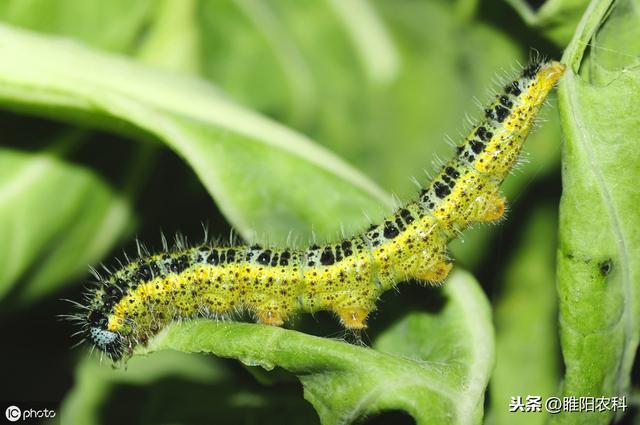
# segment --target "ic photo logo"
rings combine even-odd
[[[35,420],[46,418],[51,419],[56,417],[56,412],[52,409],[41,409],[27,408],[21,409],[19,406],[11,405],[5,409],[5,417],[9,422],[13,422]]]
[[[15,422],[21,419],[22,413],[20,408],[12,405],[6,408],[5,413],[6,419],[11,422]]]

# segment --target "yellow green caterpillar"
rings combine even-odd
[[[176,318],[211,317],[226,317],[237,311],[250,311],[259,323],[279,326],[298,312],[334,311],[347,329],[362,329],[379,296],[401,282],[411,279],[433,284],[444,281],[452,267],[446,252],[447,243],[472,223],[495,221],[503,215],[506,201],[499,193],[500,184],[517,161],[524,140],[532,127],[536,113],[564,71],[564,65],[554,61],[533,63],[524,69],[520,77],[509,83],[485,111],[485,119],[474,128],[457,150],[457,155],[445,165],[433,181],[421,191],[417,199],[401,207],[381,223],[347,239],[323,246],[314,245],[302,250],[247,246],[216,247],[208,245],[189,248],[181,247],[154,255],[142,256],[102,279],[99,286],[87,293],[87,302],[74,316],[81,326],[80,333],[114,360],[120,359]]]

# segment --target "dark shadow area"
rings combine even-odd
[[[319,420],[311,405],[302,398],[302,389],[300,383],[281,383],[267,387],[245,380],[234,380],[233,385],[224,384],[208,385],[190,382],[175,378],[167,378],[148,386],[119,385],[116,391],[112,391],[101,411],[101,423],[108,424],[134,423],[141,424],[170,423],[197,424],[271,424],[294,423],[317,424]]]
[[[640,408],[636,405],[631,405],[627,398],[627,403],[628,407],[625,413],[617,423],[617,425],[637,425],[637,418],[640,413]]]
[[[395,410],[391,411],[387,411],[371,417],[368,417],[356,422],[359,425],[387,425],[391,424],[396,425],[415,425],[416,422],[412,416],[405,412],[400,410]]]
[[[359,345],[363,344],[370,347],[372,342],[378,335],[403,317],[415,311],[437,314],[445,307],[447,300],[441,288],[426,286],[414,281],[402,282],[396,290],[391,290],[384,293],[376,303],[377,308],[369,317],[367,321],[368,328],[360,335],[347,330],[342,326],[334,313],[326,311],[317,312],[312,315],[308,314],[300,314],[286,326],[308,334],[324,337],[340,339]]]
[[[284,326],[287,328],[292,329],[312,335],[328,338],[344,339],[346,336],[346,332],[340,323],[338,318],[334,313],[327,311],[320,311],[313,314],[308,314],[306,313],[297,315]]]
[[[528,28],[515,10],[506,2],[480,2],[478,13],[479,18],[508,35],[508,38],[521,46],[528,46],[538,52],[544,57],[559,59],[563,51],[555,45],[534,28]],[[544,0],[530,0],[529,3],[535,11]]]
[[[532,9],[534,10],[538,10],[546,1],[547,0],[527,0],[527,2]]]
[[[500,223],[498,228],[484,249],[484,258],[479,267],[473,270],[474,275],[491,300],[495,300],[496,292],[495,285],[503,270],[504,266],[510,262],[515,254],[522,235],[522,231],[526,226],[531,216],[532,206],[537,205],[558,205],[562,189],[560,171],[558,170],[543,178],[539,178],[530,185],[522,197],[518,198],[516,203],[510,204],[511,209],[508,213],[507,220]]]
[[[55,316],[67,308],[67,304],[55,299],[47,298],[42,302],[33,305],[28,309],[21,310],[16,314],[6,314],[6,309],[1,306],[0,333],[2,337],[2,367],[0,367],[0,401],[15,402],[25,402],[38,401],[49,404],[48,408],[56,408],[66,393],[72,387],[74,363],[80,351],[70,349],[72,344],[69,336],[72,331],[72,327],[58,321]]]
[[[53,138],[65,131],[69,131],[69,127],[56,122],[43,119],[34,119],[18,114],[4,111],[0,113],[0,127],[3,135],[2,142],[2,148],[8,148],[35,153],[40,152],[41,149],[49,146]]]
[[[640,346],[636,351],[634,362],[631,375],[631,384],[632,388],[640,388]]]
[[[640,347],[636,350],[634,362],[631,374],[631,392],[636,391],[636,398],[639,390],[640,392]],[[632,405],[628,397],[627,399],[627,404],[629,408],[625,416],[621,419],[620,425],[638,425],[638,419],[640,416],[640,406],[637,404]]]
[[[444,309],[447,302],[447,298],[441,287],[426,286],[415,281],[408,281],[400,284],[397,289],[388,291],[381,296],[377,303],[377,310],[373,313],[368,322],[367,336],[372,341],[394,324],[413,312],[421,312],[436,315]]]

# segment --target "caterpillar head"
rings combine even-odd
[[[122,337],[118,333],[110,331],[107,328],[108,321],[106,315],[97,310],[91,310],[87,316],[87,321],[89,325],[88,337],[97,348],[108,355],[114,362],[122,358],[124,350],[124,342]]]
[[[523,70],[523,76],[526,80],[527,91],[526,95],[535,100],[533,103],[536,107],[540,106],[546,98],[548,94],[558,82],[567,67],[563,64],[556,61],[546,61],[542,62],[533,63]]]

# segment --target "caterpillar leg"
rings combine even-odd
[[[448,275],[453,267],[452,263],[448,262],[444,258],[437,263],[436,264],[422,270],[421,270],[413,276],[419,280],[424,282],[437,283],[442,282]]]
[[[480,222],[489,222],[497,220],[503,216],[506,208],[506,199],[497,193],[492,193],[486,194],[476,199],[476,207],[471,214],[471,221]]]
[[[292,299],[284,300],[279,300],[271,298],[261,300],[263,301],[256,303],[251,307],[256,317],[258,323],[275,326],[282,326],[287,319],[296,309]]]
[[[354,330],[367,329],[366,320],[371,311],[375,308],[374,302],[368,292],[362,291],[344,291],[336,300],[335,306],[331,309],[338,315],[343,326],[348,329]]]
[[[258,310],[255,312],[257,319],[258,323],[275,326],[282,326],[284,323],[284,318],[281,312],[275,309],[267,308],[263,310]]]
[[[438,283],[444,280],[450,272],[453,266],[446,256],[445,250],[441,248],[441,249],[435,252],[429,249],[430,245],[425,245],[418,255],[412,257],[408,260],[412,263],[410,267],[411,272],[409,277],[416,279],[423,282]]]
[[[506,199],[498,194],[496,192],[487,198],[484,211],[480,218],[484,221],[491,222],[489,221],[494,221],[502,217],[505,211],[506,207]]]
[[[345,328],[355,330],[366,329],[367,327],[365,322],[370,312],[371,311],[363,308],[353,307],[346,307],[344,308],[337,308],[335,311],[339,317],[341,322]]]

